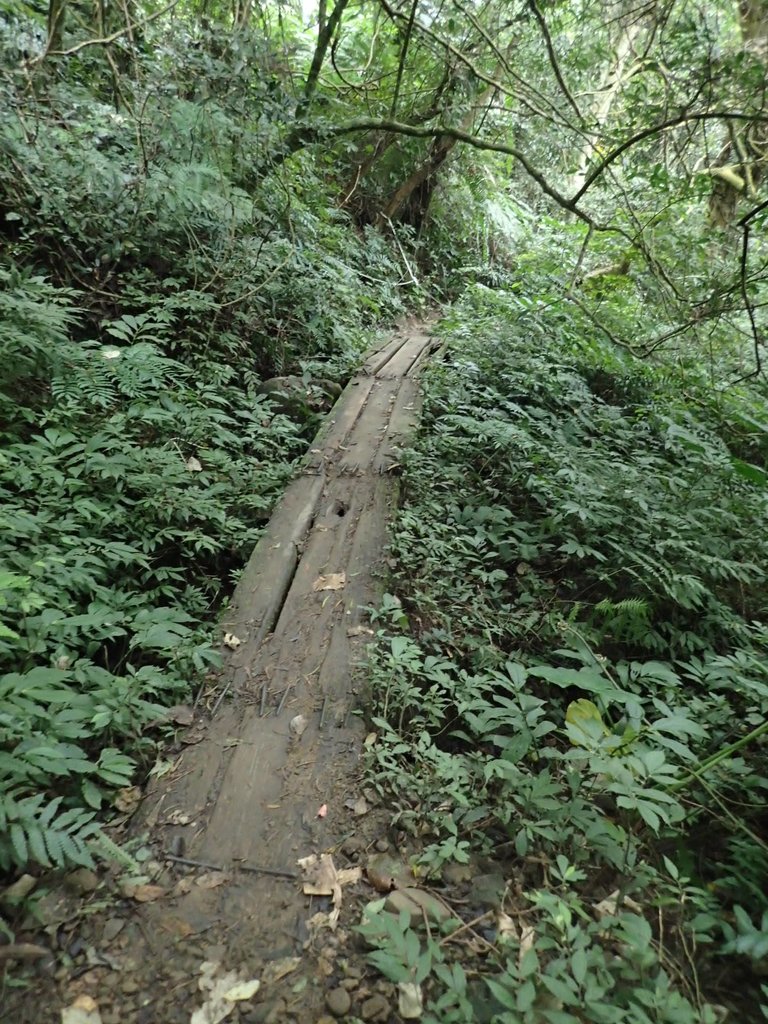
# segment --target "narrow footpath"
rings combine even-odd
[[[131,826],[134,835],[149,834],[149,847],[164,869],[140,898],[107,905],[85,928],[96,966],[61,982],[59,1007],[26,1006],[29,1021],[61,1020],[60,1010],[78,998],[95,1000],[102,1024],[211,1024],[216,1019],[216,990],[259,979],[261,991],[231,1007],[227,1020],[312,1024],[323,1017],[335,959],[340,954],[338,932],[317,923],[335,907],[330,896],[307,896],[298,859],[330,852],[338,869],[350,863],[343,853],[372,822],[360,815],[360,757],[365,735],[358,690],[366,684],[361,667],[372,632],[365,609],[377,601],[388,522],[397,496],[400,445],[418,421],[418,371],[433,345],[425,323],[409,323],[398,329],[389,342],[370,356],[334,406],[295,480],[288,486],[240,581],[224,623],[226,652],[224,671],[190,726],[180,730],[180,751],[169,773],[149,787]]]

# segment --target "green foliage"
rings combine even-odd
[[[477,287],[444,320],[445,356],[428,370],[422,438],[406,457],[405,496],[393,539],[394,579],[381,622],[372,689],[378,740],[371,752],[371,782],[398,806],[396,821],[426,844],[419,862],[436,875],[445,861],[492,855],[521,894],[502,907],[523,928],[508,936],[510,956],[490,957],[484,970],[499,1008],[497,1021],[715,1021],[706,997],[729,1004],[730,993],[706,988],[704,967],[721,957],[761,954],[764,932],[740,907],[754,905],[765,860],[762,811],[768,776],[764,750],[767,704],[768,494],[759,472],[766,463],[768,404],[759,389],[712,393],[702,371],[641,364],[593,335],[579,309]],[[436,1005],[453,983],[434,973],[430,983]],[[465,1020],[442,1008],[429,1021]],[[615,889],[631,901],[622,910],[610,896]],[[611,908],[595,920],[591,908],[602,901]],[[706,829],[707,857],[698,853]],[[744,475],[741,460],[757,470]]]
[[[72,60],[21,67],[19,47],[35,52],[42,39],[34,23],[19,19],[0,33],[0,101],[8,114],[0,126],[0,696],[0,870],[88,862],[99,814],[108,813],[114,791],[140,779],[151,764],[166,708],[185,701],[220,664],[214,621],[318,421],[315,413],[288,419],[258,390],[263,378],[281,372],[344,379],[379,322],[402,309],[398,262],[378,234],[351,231],[322,164],[308,156],[268,174],[290,106],[274,72],[271,44],[258,30],[233,37],[185,22],[147,28],[139,48],[115,46],[120,74],[101,48],[85,48]]]

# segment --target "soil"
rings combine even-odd
[[[240,581],[225,620],[226,667],[190,714],[183,712],[176,746],[165,753],[168,772],[148,785],[138,806],[114,840],[140,852],[145,880],[127,889],[117,869],[75,872],[40,903],[41,921],[22,937],[49,950],[27,969],[31,986],[3,990],[0,1019],[26,1024],[212,1024],[216,1017],[214,994],[257,979],[261,987],[242,985],[226,1019],[311,1024],[328,1019],[398,1020],[395,988],[368,970],[350,926],[359,921],[360,903],[378,894],[352,870],[341,878],[341,921],[331,928],[332,896],[307,894],[300,857],[329,854],[335,870],[352,869],[373,854],[393,849],[386,811],[361,790],[360,756],[367,736],[358,690],[364,686],[365,646],[373,634],[365,611],[380,594],[387,525],[397,497],[398,448],[419,419],[418,371],[433,346],[426,323],[406,323],[382,348],[370,355],[334,407],[294,481],[287,488]]]

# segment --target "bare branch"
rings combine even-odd
[[[697,113],[685,113],[644,129],[622,143],[615,149],[591,172],[587,175],[582,185],[570,200],[574,204],[578,202],[592,185],[605,171],[612,164],[625,152],[640,142],[652,136],[682,124],[715,120],[768,123],[768,115],[748,114],[731,111],[705,111]]]
[[[481,150],[501,153],[510,156],[517,161],[542,190],[560,206],[596,229],[601,229],[591,216],[577,206],[575,199],[570,200],[552,186],[534,166],[527,156],[517,149],[508,145],[481,138],[459,128],[441,125],[433,127],[417,126],[396,121],[364,118],[358,118],[328,130],[329,135],[340,135],[360,131],[382,131],[419,138],[436,138],[447,137]]]
[[[552,70],[563,94],[581,122],[583,118],[580,110],[574,99],[572,94],[565,81],[560,68],[546,21],[535,0],[528,0],[529,6],[535,17],[540,27],[544,40]]]
[[[169,12],[178,5],[179,0],[173,0],[167,6],[142,20],[130,23],[119,30],[106,37],[93,38],[82,42],[66,50],[47,50],[38,56],[25,61],[25,66],[30,67],[36,65],[48,56],[69,56],[79,52],[87,47],[99,45],[108,45],[125,35],[130,35],[137,29],[141,29]]]

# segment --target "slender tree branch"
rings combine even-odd
[[[502,94],[523,103],[536,115],[548,120],[554,120],[551,116],[535,106],[528,98],[519,94],[498,80],[482,71],[473,60],[452,43],[444,39],[433,30],[417,19],[414,24],[420,33],[434,42],[467,68],[477,79],[496,89]],[[379,0],[380,4],[392,21],[405,20],[407,16],[391,6],[387,0]],[[579,130],[562,117],[561,112],[546,98],[537,93],[537,98],[553,108],[559,119],[561,125],[577,132]],[[525,87],[530,89],[527,83],[512,73],[515,78]]]
[[[758,121],[768,123],[768,115],[751,115],[730,111],[706,111],[697,113],[685,113],[644,129],[622,143],[615,149],[591,172],[587,175],[582,185],[570,200],[574,204],[578,202],[595,181],[625,152],[640,142],[659,133],[682,124],[715,120],[751,122]]]
[[[516,160],[545,193],[564,209],[567,210],[586,223],[600,229],[591,215],[577,207],[575,199],[569,199],[552,186],[521,151],[505,144],[483,139],[461,129],[449,126],[423,127],[386,119],[357,118],[329,130],[329,135],[341,135],[361,131],[382,131],[419,138],[433,138],[448,137],[478,149],[505,154]]]
[[[749,223],[745,223],[743,227],[742,246],[740,262],[740,287],[743,301],[749,317],[754,349],[755,363],[755,370],[739,378],[735,383],[739,383],[745,380],[758,376],[761,372],[762,367],[760,349],[761,341],[756,322],[755,311],[748,292],[747,281],[747,263],[748,259],[750,227]]]
[[[550,33],[545,19],[535,0],[528,0],[530,8],[540,27],[547,51],[550,64],[563,94],[581,122],[583,121],[583,116],[562,74],[557,58]]]
[[[405,63],[406,60],[419,0],[413,0],[402,46],[399,60],[396,80],[390,112],[390,116],[395,118]]]
[[[318,29],[318,38],[309,72],[304,86],[303,95],[297,110],[297,116],[301,116],[308,108],[313,98],[328,48],[350,0],[337,0],[329,17],[325,21],[325,11],[323,7],[322,23]]]
[[[142,20],[130,23],[119,30],[106,37],[93,38],[82,42],[66,50],[48,50],[36,57],[25,61],[25,66],[33,66],[50,56],[69,56],[79,52],[87,47],[99,45],[108,45],[125,35],[130,35],[135,29],[142,29],[147,25],[168,13],[179,4],[179,0],[173,0],[167,6]]]

